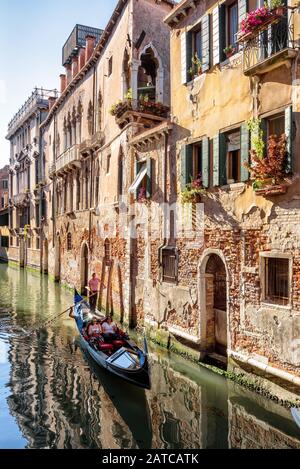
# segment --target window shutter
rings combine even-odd
[[[202,46],[202,71],[204,72],[210,69],[210,16],[211,15],[207,14],[202,18],[201,24]]]
[[[245,165],[246,162],[250,162],[249,161],[250,141],[249,130],[246,122],[241,127],[241,131],[240,129],[241,135],[241,168],[240,172],[241,176],[241,182],[245,182],[248,181],[249,177],[249,172]]]
[[[135,177],[137,176],[141,168],[141,163],[137,161],[136,162],[136,170]],[[134,193],[134,197],[136,201],[138,199],[139,189],[138,187],[137,189]]]
[[[289,107],[285,109],[285,133],[287,140],[287,156],[286,171],[287,173],[291,173],[293,169],[293,159],[292,161],[293,153],[293,117],[292,106]]]
[[[219,135],[215,137],[214,136],[213,143],[213,186],[218,186],[219,184],[219,165],[220,161],[219,156],[219,147],[220,142]]]
[[[212,23],[213,21],[213,37],[212,35],[213,43],[213,65],[215,65],[219,63],[220,55],[219,32],[219,7],[217,7],[213,9],[212,17],[213,17]]]
[[[219,136],[219,183],[221,186],[227,184],[227,147],[226,136],[224,133],[220,133]]]
[[[238,0],[238,8],[239,26],[240,26],[241,21],[245,18],[248,11],[248,0]]]
[[[264,152],[264,156],[268,155],[267,154],[268,144],[268,134],[267,123],[267,119],[261,119],[261,123],[260,125],[261,129],[263,132],[263,140],[265,145]]]
[[[209,138],[205,137],[202,141],[202,177],[203,185],[206,189],[207,188],[209,187],[210,179],[210,143]]]
[[[188,72],[189,68],[191,67],[192,49],[192,33],[190,32],[182,32],[181,37],[181,82],[182,84],[186,84],[190,79]]]
[[[193,169],[192,160],[192,153],[193,149],[192,145],[185,145],[182,147],[181,154],[181,190],[184,191],[186,187],[187,184],[191,182],[192,173]]]
[[[225,60],[226,58],[226,54],[225,56],[224,50],[226,46],[226,6],[222,4],[219,8],[219,61],[221,62]]]
[[[153,163],[151,158],[150,157],[147,161],[147,181],[146,196],[147,198],[151,198],[152,196],[152,173]]]

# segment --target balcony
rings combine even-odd
[[[130,99],[119,102],[111,108],[110,113],[116,118],[116,122],[122,130],[127,124],[135,122],[144,125],[145,128],[150,128],[164,121],[168,117],[169,113],[169,108],[161,103],[157,102],[147,101],[141,99],[137,100]]]
[[[298,54],[295,48],[294,29],[294,8],[286,8],[281,16],[275,15],[250,34],[249,33],[239,38],[239,42],[243,42],[243,71],[246,76],[250,76],[263,74],[281,66],[294,58]]]
[[[30,193],[28,192],[24,192],[26,193],[21,193],[17,195],[13,196],[13,205],[17,208],[23,208],[28,206],[30,202]]]
[[[80,168],[81,164],[80,162],[80,158],[79,145],[74,145],[57,158],[55,166],[56,170],[56,172],[58,175],[69,171],[73,169]]]

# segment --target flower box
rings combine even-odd
[[[271,10],[265,7],[260,8],[249,13],[245,19],[241,23],[241,28],[237,34],[237,38],[238,42],[246,42],[256,37],[260,31],[264,30],[270,25],[280,21],[286,12],[286,8],[282,6],[283,7],[278,7]]]

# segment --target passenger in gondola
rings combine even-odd
[[[98,350],[102,343],[103,345],[104,340],[102,336],[102,328],[100,323],[98,319],[94,316],[92,320],[89,324],[86,330],[87,338],[91,346],[92,346]]]
[[[110,340],[114,340],[118,338],[118,328],[109,315],[102,324],[102,330],[104,339],[110,341]]]

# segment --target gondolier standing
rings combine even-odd
[[[96,273],[93,273],[88,285],[89,295],[89,303],[92,311],[94,311],[96,310],[100,281],[98,277],[97,279]]]

